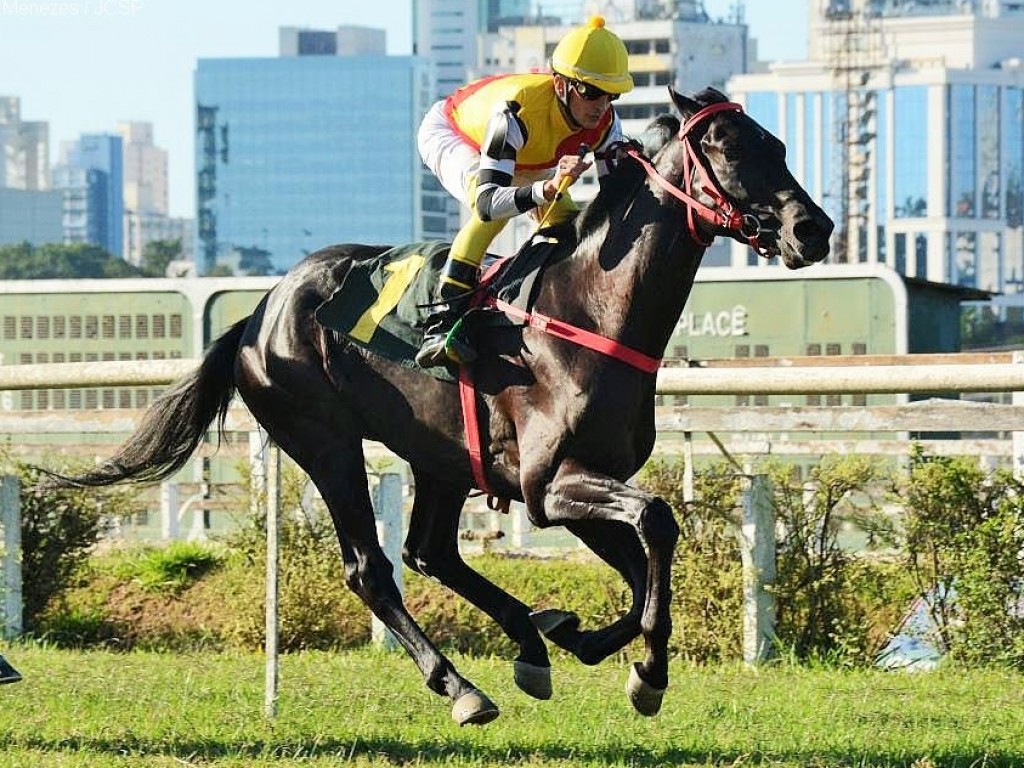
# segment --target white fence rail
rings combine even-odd
[[[763,359],[756,366],[725,361],[688,367],[663,367],[658,374],[658,394],[687,395],[905,394],[947,392],[1015,393],[1012,405],[941,400],[868,407],[685,407],[659,409],[656,424],[659,432],[721,432],[765,435],[794,432],[1009,432],[1013,437],[997,441],[1003,450],[1010,448],[1017,462],[1024,461],[1024,433],[1015,431],[1024,423],[1024,354],[1005,355],[923,356],[844,358],[842,366],[827,358],[806,360],[800,365]],[[0,367],[0,391],[45,388],[164,385],[194,370],[197,360],[49,364]],[[765,657],[772,629],[770,589],[775,550],[764,545],[774,530],[760,500],[766,493],[753,481],[745,505],[743,539],[746,576],[745,657],[750,663]],[[80,412],[0,413],[0,433],[130,433],[139,414],[121,411]],[[20,591],[20,556],[13,538],[7,541],[4,572],[8,597]],[[240,409],[231,411],[227,427],[234,431],[253,431],[253,420]],[[267,714],[273,714],[277,670],[268,668]],[[391,552],[400,540],[391,522],[383,522],[381,534]],[[933,441],[950,451],[949,443],[975,448],[972,441]],[[841,443],[848,450],[857,450],[858,440]],[[813,453],[823,450],[823,442],[815,440]],[[750,446],[765,448],[765,437]],[[401,573],[395,553],[395,573]],[[879,448],[887,443],[869,440]],[[271,635],[271,621],[268,617],[268,639]],[[12,608],[8,605],[8,629]]]

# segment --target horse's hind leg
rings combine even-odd
[[[449,696],[453,703],[452,717],[460,724],[483,724],[497,717],[499,710],[486,696],[457,672],[453,664],[441,654],[406,610],[393,576],[393,569],[378,542],[360,439],[341,440],[323,424],[297,415],[284,429],[276,429],[270,424],[264,424],[281,447],[305,469],[317,487],[332,516],[345,564],[347,584],[368,607],[392,632],[420,669],[429,688],[436,693]]]
[[[597,630],[579,630],[580,619],[576,614],[565,610],[553,609],[539,611],[532,615],[532,622],[555,644],[573,654],[584,664],[594,665],[620,650],[641,633],[640,621],[646,596],[647,557],[635,530],[626,524],[615,521],[599,522],[580,520],[566,522],[565,527],[578,537],[598,556],[622,575],[631,589],[631,605],[628,612],[607,626]]]
[[[513,597],[468,566],[459,553],[457,544],[458,522],[465,499],[466,491],[441,482],[436,477],[419,472],[413,467],[416,490],[403,556],[407,566],[423,575],[434,578],[489,615],[520,648],[515,663],[515,682],[525,693],[540,699],[548,699],[551,695],[550,664],[546,647],[535,626],[531,623],[529,607]]]

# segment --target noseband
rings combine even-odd
[[[694,113],[681,127],[677,137],[684,144],[684,162],[681,188],[671,183],[661,175],[651,162],[635,149],[628,149],[626,153],[642,166],[652,180],[683,203],[687,209],[687,221],[689,234],[699,245],[706,247],[710,245],[713,237],[706,240],[698,230],[698,220],[740,235],[758,255],[769,256],[767,249],[758,241],[761,231],[760,222],[754,214],[740,212],[728,199],[715,179],[708,171],[697,152],[692,132],[695,127],[715,114],[725,111],[743,112],[742,106],[732,102],[715,102]],[[708,206],[696,197],[694,185],[699,178],[699,190],[712,199],[712,206]]]

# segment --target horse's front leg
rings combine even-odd
[[[524,483],[528,510],[534,522],[540,524],[565,524],[577,521],[611,521],[628,524],[636,533],[647,552],[647,584],[640,624],[646,647],[646,658],[633,666],[627,688],[632,704],[643,715],[653,715],[659,711],[668,680],[668,642],[671,632],[671,561],[680,530],[671,509],[665,501],[607,476],[592,471],[571,460],[564,460],[548,483],[534,486]]]
[[[580,618],[574,612],[558,609],[547,609],[532,613],[531,619],[547,638],[586,664],[594,665],[623,648],[641,633],[640,622],[645,602],[648,566],[647,555],[634,528],[627,524],[604,520],[578,520],[565,522],[565,526],[606,563],[617,571],[631,588],[631,605],[627,612],[607,626],[595,630],[580,629]]]

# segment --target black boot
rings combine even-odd
[[[423,369],[443,365],[468,363],[476,359],[476,352],[468,342],[460,333],[461,318],[472,291],[445,281],[440,288],[440,297],[445,303],[438,305],[437,310],[427,318],[424,339],[420,350],[415,357],[416,364]]]

